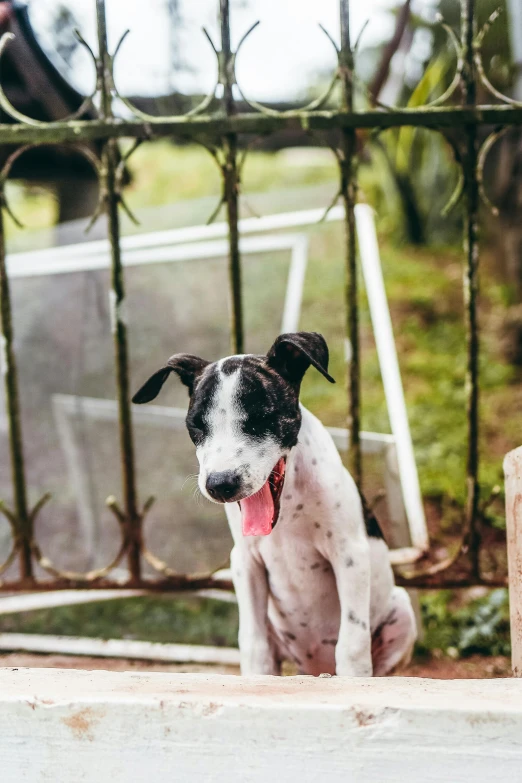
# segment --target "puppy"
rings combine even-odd
[[[176,354],[144,384],[132,400],[140,404],[153,400],[172,371],[188,389],[190,399],[186,422],[199,462],[199,489],[212,502],[224,504],[234,542],[231,564],[240,617],[239,643],[242,675],[280,674],[282,660],[293,660],[303,674],[318,675],[324,673],[352,676],[386,675],[409,661],[416,637],[416,623],[407,591],[395,586],[388,550],[377,522],[372,518],[366,525],[360,495],[324,425],[299,403],[300,382],[311,365],[330,382],[335,382],[328,372],[329,350],[321,334],[301,332],[279,336],[266,355],[236,355],[212,363],[188,354]]]

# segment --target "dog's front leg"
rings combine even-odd
[[[280,664],[278,660],[274,642],[269,630],[268,611],[268,583],[266,570],[262,562],[248,552],[234,547],[231,556],[232,573],[239,609],[239,642],[241,669],[242,675],[280,675]]]
[[[338,639],[335,652],[336,674],[343,676],[369,677],[373,675],[371,651],[370,608],[370,563],[368,545],[366,541],[362,541],[350,548],[349,553],[337,550],[336,554],[332,554],[331,561],[336,580],[340,605],[341,615]]]

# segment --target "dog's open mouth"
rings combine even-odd
[[[281,458],[272,471],[268,479],[260,490],[252,496],[245,498],[239,502],[242,516],[242,530],[244,536],[257,536],[270,534],[278,519],[280,507],[280,501],[284,483],[286,458]]]

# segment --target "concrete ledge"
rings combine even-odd
[[[148,674],[0,668],[0,730],[2,783],[76,782],[117,783],[265,783],[310,783],[323,780],[333,783],[405,783],[416,782],[480,783],[493,780],[519,780],[522,766],[522,680],[476,680],[442,681],[407,678],[352,680],[341,678],[245,678],[226,676]]]

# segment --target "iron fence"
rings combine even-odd
[[[451,557],[413,572],[396,574],[399,583],[426,587],[474,584],[505,584],[504,577],[489,581],[481,571],[479,525],[485,498],[480,498],[478,437],[479,431],[479,329],[477,315],[479,259],[478,214],[480,197],[487,201],[482,182],[484,162],[495,141],[512,126],[522,125],[522,104],[500,93],[489,82],[482,63],[481,44],[497,14],[479,31],[474,0],[461,0],[461,35],[446,27],[457,54],[456,73],[449,87],[438,99],[416,110],[379,105],[363,112],[354,109],[354,92],[363,87],[354,69],[355,46],[350,39],[350,0],[340,0],[340,45],[324,30],[336,51],[338,65],[326,92],[303,109],[278,112],[249,99],[241,90],[235,75],[236,52],[231,49],[229,0],[219,0],[221,47],[217,47],[205,30],[218,62],[218,83],[200,105],[184,116],[158,117],[144,113],[119,94],[113,78],[114,64],[121,42],[111,56],[108,50],[104,0],[97,0],[98,57],[79,35],[96,65],[96,88],[74,115],[59,122],[42,122],[23,115],[12,106],[0,84],[0,107],[18,123],[0,125],[0,144],[18,145],[0,175],[0,270],[1,356],[5,384],[14,502],[12,508],[0,501],[0,509],[12,528],[12,549],[0,569],[2,575],[18,560],[18,577],[0,582],[1,591],[62,589],[72,587],[147,588],[153,590],[181,590],[207,587],[230,588],[229,581],[206,575],[177,574],[146,548],[142,523],[154,500],[138,501],[129,386],[129,354],[125,307],[125,284],[121,258],[119,209],[129,212],[122,191],[126,159],[142,141],[168,137],[198,142],[208,149],[221,170],[222,194],[219,206],[225,205],[228,224],[228,260],[231,301],[231,340],[233,352],[242,352],[244,341],[241,273],[238,222],[241,158],[238,148],[238,134],[266,135],[289,128],[315,133],[336,130],[340,143],[334,148],[339,174],[338,198],[345,204],[346,330],[353,350],[348,379],[348,426],[351,431],[350,461],[354,478],[361,484],[359,319],[354,210],[357,199],[358,133],[364,129],[375,133],[403,126],[432,129],[446,135],[449,129],[458,129],[458,141],[450,139],[461,174],[449,206],[464,200],[464,290],[467,332],[466,406],[467,420],[467,466],[465,515],[458,545]],[[93,220],[105,213],[111,250],[111,309],[116,371],[122,487],[122,502],[112,496],[106,501],[121,528],[121,544],[115,558],[105,567],[85,573],[59,570],[41,550],[35,536],[35,523],[39,512],[50,496],[46,494],[31,509],[28,500],[9,285],[6,267],[4,212],[12,213],[5,197],[5,184],[14,161],[32,147],[45,144],[68,144],[86,157],[100,180],[99,202]],[[113,115],[113,99],[123,100],[134,118],[119,119]],[[235,85],[252,111],[237,114],[233,89]],[[478,84],[500,104],[478,105],[476,96]],[[128,579],[116,580],[111,572],[127,558]],[[122,157],[117,146],[119,139],[134,139],[129,153]],[[335,85],[340,84],[341,105],[328,109]],[[158,578],[145,578],[141,570],[145,561],[155,569]],[[479,129],[489,126],[495,129],[480,146]],[[218,84],[223,88],[218,110],[211,112]],[[83,113],[93,109],[97,97],[96,119],[82,120]],[[44,579],[35,577],[36,563],[50,576]],[[8,32],[0,43],[0,57],[12,36]],[[96,140],[102,149],[98,156],[88,144]],[[243,45],[252,28],[241,39],[238,49]]]

